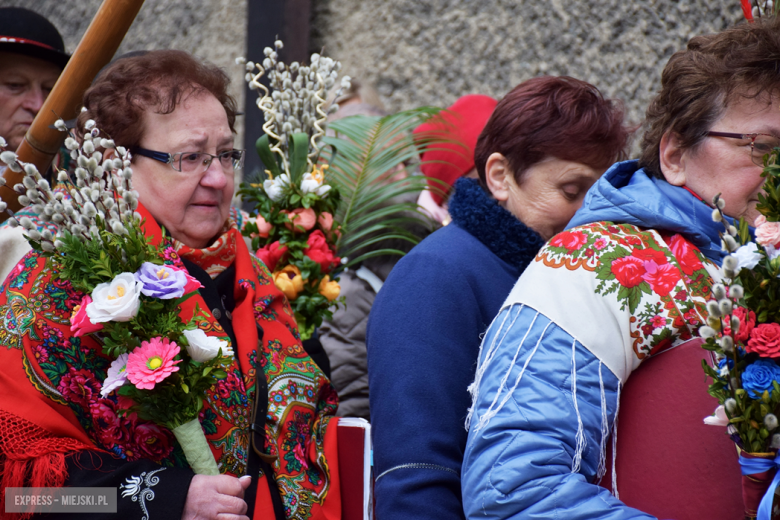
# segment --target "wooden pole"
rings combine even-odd
[[[143,0],[104,0],[72,56],[33,122],[17,151],[20,160],[34,164],[41,173],[47,170],[67,135],[51,127],[58,118],[68,120],[76,117],[80,108],[84,92],[88,89],[95,76],[113,57],[143,4]],[[12,189],[14,185],[21,182],[23,175],[6,168],[3,175],[7,184],[0,188],[0,198],[7,203],[10,210],[17,211],[22,208],[18,201],[18,194]],[[0,223],[8,218],[8,213],[0,214]]]

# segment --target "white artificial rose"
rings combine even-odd
[[[263,184],[264,190],[270,199],[275,202],[278,202],[281,198],[283,194],[281,187],[280,187],[271,180],[266,180]]]
[[[311,173],[306,173],[303,177],[301,183],[301,191],[305,194],[311,193],[316,191],[322,184],[314,178]]]
[[[205,362],[210,360],[217,356],[221,347],[223,357],[233,356],[234,352],[227,341],[221,340],[219,338],[206,335],[204,331],[200,329],[193,329],[182,331],[188,342],[187,352],[194,361],[201,362]]]
[[[331,187],[332,186],[326,185],[322,185],[315,190],[315,192],[318,196],[322,197],[330,191]]]
[[[91,323],[100,323],[109,321],[126,322],[136,316],[140,307],[140,298],[142,285],[135,280],[134,274],[125,272],[118,275],[109,283],[103,283],[96,286],[91,295],[92,301],[86,308],[87,315]]]

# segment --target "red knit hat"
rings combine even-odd
[[[421,169],[424,175],[440,180],[452,186],[458,178],[475,168],[474,153],[477,140],[497,104],[496,99],[483,95],[467,95],[460,98],[450,107],[428,122],[421,125],[414,130],[415,134],[426,133],[455,142],[435,145],[435,149],[423,154],[421,158],[423,162]],[[439,184],[429,181],[432,190],[431,195],[439,206],[444,202],[443,196],[435,190],[443,188]],[[454,143],[461,143],[464,147]]]

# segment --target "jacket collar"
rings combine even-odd
[[[522,272],[534,258],[545,242],[540,235],[525,225],[511,213],[502,207],[480,187],[478,181],[468,178],[461,178],[456,182],[454,194],[450,200],[448,209],[454,224],[474,236],[499,258]]]
[[[582,207],[568,224],[568,228],[600,221],[632,224],[640,227],[679,233],[694,244],[709,259],[720,264],[724,255],[721,249],[719,233],[723,231],[723,224],[711,221],[712,208],[682,187],[674,186],[662,179],[648,176],[643,169],[638,168],[638,161],[632,160],[615,164],[597,181],[587,194]]]

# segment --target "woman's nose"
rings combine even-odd
[[[214,189],[223,189],[227,184],[227,175],[233,175],[233,172],[228,172],[224,170],[218,158],[214,158],[212,157],[209,165],[203,175],[200,182],[201,185]]]

